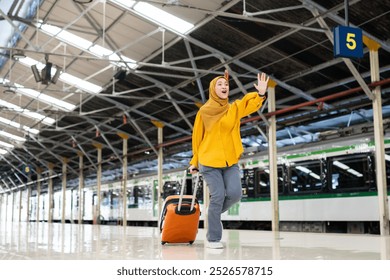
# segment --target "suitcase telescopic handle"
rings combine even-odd
[[[180,212],[181,207],[184,193],[184,189],[186,184],[187,170],[186,171],[185,169],[184,174],[182,181],[180,194],[178,206],[178,211]],[[193,191],[193,195],[191,203],[190,211],[192,211],[194,207],[196,197],[197,189],[199,181],[199,173],[197,173],[195,177],[195,186]]]
[[[193,195],[191,204],[190,211],[192,211],[194,207],[197,191],[198,186],[199,182],[199,172],[194,176],[192,177],[195,177],[195,186],[193,191]]]
[[[185,169],[184,174],[182,181],[181,187],[179,200],[178,207],[178,211],[180,211],[183,197],[185,185],[186,183],[187,169],[186,171]]]

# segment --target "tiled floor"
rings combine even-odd
[[[0,222],[0,259],[5,260],[390,260],[390,237],[375,235],[291,232],[274,233],[269,231],[230,230],[224,230],[223,237],[224,249],[206,249],[205,244],[205,233],[204,229],[199,229],[197,239],[193,245],[182,244],[160,245],[160,234],[158,228],[144,227],[127,227],[108,225],[88,225],[49,223]]]

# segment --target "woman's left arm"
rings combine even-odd
[[[252,92],[248,93],[240,100],[236,100],[235,103],[237,107],[237,112],[240,119],[258,110],[262,105],[266,98],[265,94],[267,90],[269,78],[265,73],[260,74],[260,73],[257,75],[258,79],[258,84],[254,84],[254,86],[257,90],[259,92]]]
[[[259,110],[263,103],[266,98],[265,96],[261,97],[257,92],[250,92],[245,95],[241,100],[237,100],[232,104],[236,105],[238,118],[240,119]]]

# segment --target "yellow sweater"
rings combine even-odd
[[[224,116],[219,121],[215,123],[210,131],[206,131],[203,124],[202,118],[199,112],[197,114],[194,125],[192,137],[192,148],[193,156],[190,162],[190,164],[198,167],[198,163],[206,166],[218,168],[230,166],[237,163],[243,151],[243,149],[240,132],[240,119],[258,110],[265,99],[265,97],[260,97],[257,92],[252,92],[247,94],[240,100],[236,100],[232,103]]]

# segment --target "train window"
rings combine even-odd
[[[119,198],[120,200],[119,194],[118,192],[110,191],[110,205],[111,209],[117,209],[119,205]]]
[[[370,162],[370,158],[365,153],[364,155],[341,157],[336,157],[331,160],[331,188],[333,191],[354,190],[368,190],[373,182],[372,175],[372,170]]]
[[[146,203],[150,200],[150,191],[146,185],[134,185],[136,186],[129,187],[127,191],[127,207],[130,208],[143,208]]]
[[[325,167],[326,166],[323,160],[314,160],[306,162],[297,162],[290,166],[289,179],[290,177],[289,188],[289,192],[294,194],[318,192],[322,191],[324,185],[324,181],[326,176],[324,174],[326,170]]]
[[[180,194],[181,186],[179,182],[175,181],[166,181],[163,186],[163,191],[161,195],[163,199],[171,195],[176,195]]]
[[[260,169],[256,171],[255,181],[256,183],[255,187],[254,192],[255,197],[259,197],[270,196],[270,179],[269,170],[268,168],[266,169]],[[278,190],[279,194],[283,193],[284,190],[285,180],[284,170],[282,166],[278,166]]]
[[[386,149],[385,152],[385,166],[387,189],[389,189],[390,191],[390,149]],[[372,177],[373,184],[371,187],[371,189],[377,190],[376,185],[376,180],[375,171],[373,174],[373,179]],[[373,170],[375,170],[375,158],[373,155],[371,158],[371,165]]]
[[[101,205],[105,206],[109,205],[110,201],[110,198],[108,193],[106,192],[102,192],[101,199],[102,200]]]

